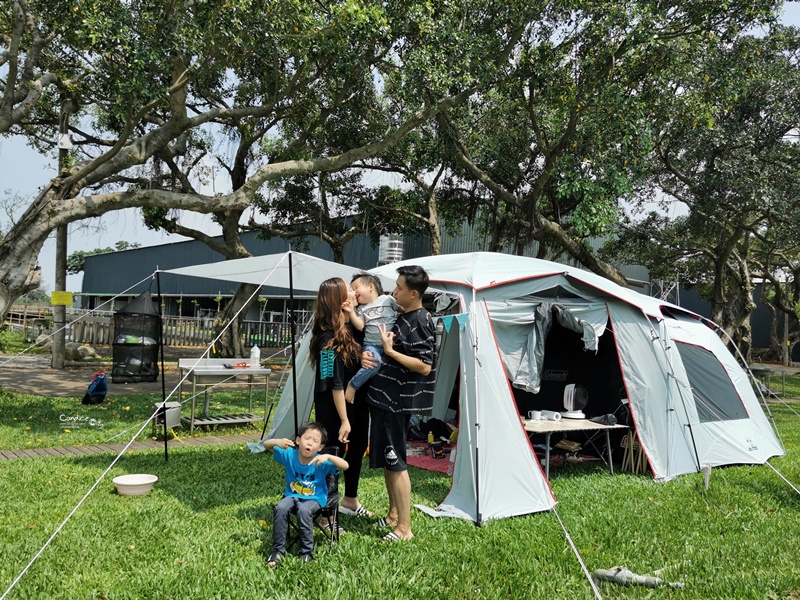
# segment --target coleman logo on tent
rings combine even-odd
[[[568,371],[560,370],[554,370],[550,369],[543,372],[543,379],[550,381],[566,381],[568,375]]]

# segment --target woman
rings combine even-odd
[[[355,303],[348,286],[341,278],[332,278],[323,282],[319,289],[313,319],[310,357],[316,373],[315,397],[314,401],[316,418],[328,431],[331,439],[338,439],[339,454],[350,464],[350,468],[344,472],[345,492],[340,504],[340,512],[360,516],[373,516],[360,503],[357,496],[362,460],[368,446],[369,409],[363,397],[357,396],[353,403],[345,402],[345,390],[350,379],[360,368],[361,346],[355,339],[343,307],[350,307]]]

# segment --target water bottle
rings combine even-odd
[[[260,367],[260,350],[257,344],[254,344],[251,349],[250,354],[250,365],[254,367]]]

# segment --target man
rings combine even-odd
[[[398,275],[393,295],[401,311],[393,327],[388,332],[385,325],[380,327],[382,344],[384,349],[383,362],[379,371],[370,381],[367,398],[370,408],[370,467],[383,469],[389,500],[389,513],[378,524],[394,529],[382,538],[387,542],[413,539],[410,520],[411,483],[406,462],[406,435],[411,414],[428,414],[432,411],[435,379],[435,327],[429,313],[422,305],[422,297],[430,282],[427,273],[420,266],[404,266],[397,269]],[[366,351],[361,365],[368,368],[377,364]]]

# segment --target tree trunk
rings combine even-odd
[[[428,220],[430,240],[430,251],[431,255],[440,255],[442,244],[441,234],[438,216],[438,206],[435,188],[432,188],[429,194],[428,201],[428,210],[429,216]]]
[[[257,301],[257,291],[259,286],[248,284],[240,284],[226,308],[214,320],[214,328],[217,334],[227,327],[224,334],[220,338],[218,342],[218,353],[224,357],[245,357],[247,352],[242,333],[242,325],[247,308],[251,304]],[[240,318],[232,318],[241,310]]]

